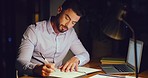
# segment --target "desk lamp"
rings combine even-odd
[[[120,23],[122,22],[129,28],[132,33],[132,37],[134,41],[134,50],[135,54],[134,52],[135,56],[134,54],[135,58],[135,70],[136,78],[138,78],[138,74],[137,59],[137,49],[136,40],[135,33],[133,29],[123,18],[123,17],[126,13],[127,12],[123,9],[120,9],[116,19],[115,19],[109,22],[112,22],[110,23],[109,23],[106,25],[102,27],[102,29],[103,33],[112,38],[116,40],[120,40],[124,39],[125,35],[125,33],[124,32],[126,27],[124,26],[123,28]]]

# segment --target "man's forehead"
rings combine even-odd
[[[77,22],[80,18],[80,16],[79,16],[71,9],[67,9],[67,11],[66,9],[64,13],[68,15],[69,16],[71,20],[73,20]]]

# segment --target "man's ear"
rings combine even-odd
[[[58,15],[62,10],[62,7],[60,6],[58,9],[58,13],[57,11]]]

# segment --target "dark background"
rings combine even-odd
[[[86,16],[83,17],[80,21],[79,25],[80,25],[78,29],[79,33],[78,35],[80,39],[85,47],[89,52],[91,56],[91,59],[97,58],[105,56],[117,56],[126,57],[127,48],[128,42],[129,37],[131,37],[131,33],[127,28],[127,36],[128,37],[123,40],[118,41],[110,38],[103,34],[101,30],[100,29],[104,24],[102,23],[104,19],[108,19],[112,17],[116,14],[118,10],[121,5],[126,5],[126,9],[127,13],[125,17],[125,19],[133,28],[135,30],[136,38],[140,40],[144,41],[144,45],[142,61],[141,71],[146,70],[148,65],[146,59],[148,59],[147,55],[148,47],[148,27],[147,29],[148,23],[147,19],[148,17],[148,1],[146,0],[81,0],[82,4],[86,12]],[[15,78],[15,61],[18,48],[23,33],[29,24],[35,23],[35,15],[37,12],[40,16],[39,15],[39,20],[46,20],[49,18],[50,14],[50,9],[49,4],[50,6],[50,0],[0,0],[0,45],[0,68],[1,66],[0,74],[1,78]],[[98,55],[96,57],[96,51],[98,51]],[[95,48],[99,46],[99,50]],[[106,54],[102,53],[106,52]]]

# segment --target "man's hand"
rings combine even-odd
[[[61,66],[60,67],[60,68],[62,72],[66,72],[70,71],[70,72],[74,71],[78,71],[78,69],[79,59],[76,57],[72,57],[71,59],[66,62],[67,63]]]
[[[34,73],[40,75],[44,77],[47,76],[49,76],[51,72],[52,73],[55,69],[55,64],[51,63],[47,64],[41,65],[36,65],[33,71]]]

